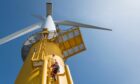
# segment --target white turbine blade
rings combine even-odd
[[[40,15],[34,14],[32,14],[32,16],[42,21],[43,22],[44,22],[46,18]]]
[[[91,25],[81,23],[70,21],[65,20],[63,21],[55,21],[55,24],[62,25],[73,26],[78,27],[82,27],[86,28],[97,29],[104,30],[113,31],[110,29],[104,28]]]
[[[37,23],[37,24],[32,25],[23,29],[12,34],[1,39],[0,40],[0,45],[1,45],[12,40],[17,38],[28,33],[41,28],[41,23]]]

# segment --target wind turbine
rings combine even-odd
[[[34,24],[23,29],[12,34],[1,39],[0,40],[0,45],[1,45],[15,39],[28,33],[32,32],[36,30],[41,30],[41,32],[38,32],[32,35],[25,41],[23,46],[22,49],[22,56],[24,63],[15,82],[15,84],[73,84],[73,82],[69,68],[67,64],[65,64],[65,61],[72,56],[86,50],[82,37],[81,33],[79,28],[86,28],[103,30],[112,31],[111,29],[104,28],[95,26],[93,25],[85,24],[77,22],[67,20],[59,21],[54,21],[52,17],[52,4],[51,0],[48,0],[47,5],[47,17],[45,18],[38,16],[34,16],[41,20],[41,22],[37,23]],[[73,27],[67,30],[68,31],[63,31],[63,30],[59,28],[59,25],[70,26],[72,26]],[[57,68],[54,67],[58,66],[57,67]]]

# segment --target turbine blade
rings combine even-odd
[[[77,22],[69,21],[65,20],[63,21],[55,21],[55,24],[62,25],[70,26],[81,27],[87,28],[96,29],[104,30],[113,31],[110,29],[99,27],[92,25],[85,24]]]
[[[41,16],[42,15],[32,14],[32,16],[42,21],[45,21],[45,17]]]
[[[32,25],[23,29],[12,34],[1,39],[0,40],[0,45],[1,45],[8,42],[21,36],[31,32],[33,31],[41,28],[41,23],[37,23],[37,24]]]

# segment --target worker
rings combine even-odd
[[[55,63],[51,66],[52,68],[52,70],[51,75],[55,82],[56,80],[56,76],[59,71],[59,65],[57,61],[55,59]]]

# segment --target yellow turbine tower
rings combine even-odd
[[[82,37],[81,33],[79,28],[81,27],[105,30],[111,31],[111,29],[108,29],[95,26],[81,23],[66,20],[60,21],[54,21],[52,17],[52,5],[51,1],[48,1],[47,4],[47,16],[48,17],[44,18],[40,16],[34,16],[36,17],[41,20],[43,20],[41,22],[34,24],[28,27],[14,33],[4,38],[0,39],[0,45],[10,41],[35,30],[42,29],[41,31],[36,33],[32,35],[25,41],[23,46],[22,49],[22,56],[24,63],[15,82],[15,84],[73,84],[73,82],[70,71],[69,67],[65,62],[67,59],[85,50],[86,50]],[[73,26],[72,27],[64,31],[61,29],[60,29],[59,25],[69,26]]]

